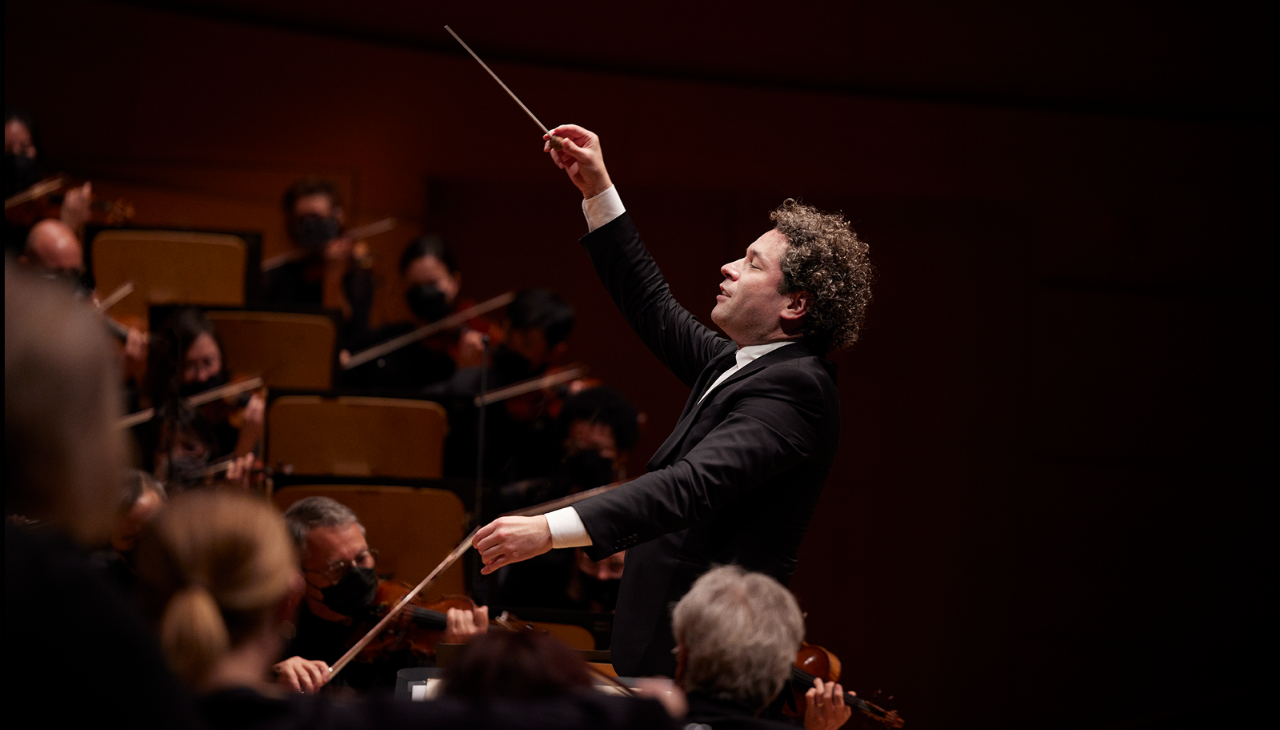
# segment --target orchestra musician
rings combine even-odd
[[[133,728],[199,727],[193,704],[179,680],[167,668],[156,639],[132,606],[91,562],[86,548],[109,539],[120,501],[120,476],[125,464],[125,443],[119,427],[121,397],[115,360],[100,322],[63,288],[54,285],[6,264],[4,290],[5,428],[4,495],[5,510],[4,635],[6,706],[13,713],[59,727],[94,727],[106,717],[127,718]],[[103,669],[90,681],[77,681],[67,674],[69,658]]]
[[[44,276],[64,280],[87,297],[95,296],[86,276],[83,248],[80,241],[68,224],[58,219],[45,219],[35,224],[27,236],[23,252],[18,258],[18,263]],[[145,371],[147,356],[148,335],[136,327],[121,326],[114,328],[117,333],[123,333],[122,351],[124,376],[134,387]]]
[[[446,380],[424,389],[422,394],[445,405],[449,412],[450,431],[446,439],[444,471],[447,477],[474,478],[476,466],[477,409],[473,402],[483,386],[491,390],[542,375],[563,358],[568,348],[567,340],[576,322],[576,315],[572,307],[553,291],[535,288],[518,291],[508,307],[501,328],[501,343],[491,351],[489,368],[472,367],[459,370]],[[555,415],[546,408],[542,394],[530,394],[529,399],[513,400],[486,408],[485,473],[500,483],[509,483],[526,477],[521,468],[531,454],[554,453],[559,446],[552,423]]]
[[[139,469],[131,469],[125,474],[123,495],[108,544],[94,553],[94,560],[104,569],[111,581],[132,597],[136,574],[134,557],[137,540],[145,525],[157,516],[167,501],[166,488],[150,474]]]
[[[759,717],[786,685],[804,636],[804,619],[794,596],[770,576],[746,571],[738,566],[721,566],[702,574],[672,611],[676,650],[675,680],[687,693],[688,710],[687,723],[735,730],[782,730],[796,725]],[[845,703],[842,685],[817,679],[805,695],[804,727],[808,730],[836,730],[850,718],[852,711]]]
[[[252,728],[261,730],[361,728],[459,730],[490,728],[497,730],[596,730],[675,727],[661,705],[650,699],[608,696],[597,692],[562,692],[519,697],[499,696],[479,704],[454,696],[416,703],[378,694],[338,700],[322,695],[284,691],[269,679],[272,667],[292,628],[293,616],[306,587],[294,547],[280,514],[268,505],[247,495],[209,490],[178,495],[158,519],[148,526],[139,542],[139,574],[146,603],[170,664],[198,694],[199,722],[141,725],[145,727],[207,727],[213,730]],[[537,656],[534,663],[525,662],[518,668],[535,677],[545,677],[555,669]],[[131,716],[135,723],[155,717],[155,709]],[[172,703],[173,697],[148,698],[160,708]],[[147,692],[171,690],[165,686],[145,685]],[[485,677],[491,686],[504,680],[503,675]],[[91,704],[88,711],[101,712],[103,707]]]
[[[648,464],[648,473],[617,489],[540,517],[503,517],[482,528],[473,540],[488,573],[555,548],[583,547],[594,560],[628,549],[611,646],[614,666],[624,675],[672,674],[675,644],[667,611],[711,565],[735,563],[787,583],[795,570],[798,550],[839,444],[840,413],[834,365],[823,356],[853,344],[870,296],[871,268],[865,246],[841,217],[788,201],[770,214],[775,226],[748,247],[745,256],[720,268],[724,278],[711,317],[728,337],[721,337],[676,303],[624,208],[605,168],[598,136],[580,127],[568,124],[550,131],[565,139],[560,150],[544,147],[582,193],[589,232],[581,241],[618,307],[657,358],[692,389],[679,424]]]
[[[229,382],[221,344],[213,323],[198,309],[182,308],[173,311],[152,336],[148,364],[148,392],[156,416],[135,428],[142,467],[177,488],[201,481],[214,460],[229,459],[225,480],[248,486],[255,461],[255,454],[264,429],[265,401],[261,393],[243,394],[232,404],[217,402],[194,408],[185,403],[185,399]]]
[[[341,346],[367,332],[373,296],[372,262],[367,253],[367,246],[343,236],[344,211],[342,198],[335,184],[319,178],[310,177],[297,180],[283,193],[282,204],[288,234],[299,257],[265,273],[263,281],[263,301],[268,304],[319,307],[342,310],[344,325],[338,341]]]
[[[539,471],[547,475],[522,480],[502,487],[497,494],[501,512],[510,512],[604,485],[625,478],[628,455],[639,440],[639,413],[620,391],[607,385],[584,389],[566,398],[561,406],[556,429],[564,438],[550,456],[550,464]],[[597,562],[580,549],[572,551],[551,551],[532,559],[505,567],[497,575],[495,602],[505,606],[601,611],[613,611],[625,562],[625,550]]]
[[[301,559],[301,570],[306,584],[296,622],[296,635],[283,654],[289,658],[274,665],[279,683],[301,692],[315,693],[328,682],[329,668],[360,636],[353,636],[371,609],[380,583],[375,573],[376,553],[367,543],[363,526],[354,512],[331,498],[316,496],[297,500],[285,513],[285,521]],[[339,676],[341,684],[359,689],[394,686],[397,670],[423,664],[419,657],[406,649],[396,650],[369,663],[352,662]],[[458,645],[488,628],[487,607],[470,609],[450,608],[445,612],[447,623],[440,642]]]
[[[41,178],[39,159],[40,146],[38,129],[34,116],[29,112],[18,107],[6,106],[4,134],[5,155],[3,177],[4,195],[7,199],[35,185]],[[58,219],[65,223],[78,237],[91,216],[92,185],[87,182],[65,192]],[[28,234],[28,224],[11,223],[6,215],[4,234],[6,252],[16,256],[21,251]]]
[[[343,373],[343,384],[391,389],[421,389],[449,378],[457,369],[480,366],[484,335],[489,335],[495,344],[500,337],[499,329],[484,318],[476,317],[460,328],[421,340]],[[405,298],[413,320],[388,325],[348,343],[351,351],[358,351],[408,333],[472,306],[474,302],[459,298],[463,280],[452,249],[438,236],[424,235],[409,243],[402,254],[399,264],[400,274],[407,285]],[[345,364],[351,353],[345,350],[338,355],[340,363]]]

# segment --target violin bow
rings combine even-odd
[[[413,343],[463,324],[472,318],[507,305],[514,300],[514,292],[508,292],[480,303],[411,332],[352,355],[346,364],[341,366],[343,370],[350,370]]]
[[[115,289],[106,297],[98,302],[98,307],[100,311],[105,312],[134,291],[136,287],[134,281],[126,281]]]
[[[262,377],[255,377],[245,381],[224,385],[192,396],[185,401],[188,406],[194,407],[215,401],[221,398],[261,388],[264,384]],[[155,408],[149,408],[123,417],[117,424],[119,428],[128,428],[151,420],[155,415]]]
[[[66,185],[65,176],[60,175],[38,182],[25,190],[5,199],[5,211],[12,208],[58,190]]]
[[[475,397],[474,405],[478,407],[499,403],[521,395],[575,380],[586,374],[590,370],[586,365],[574,364],[564,370],[522,381]]]
[[[480,528],[478,525],[413,589],[406,594],[374,627],[330,667],[329,676],[330,680],[370,643],[410,601],[436,581],[443,572],[451,567],[466,553]],[[506,513],[511,516],[535,516],[564,507],[620,486],[630,479],[579,493],[521,510]]]
[[[362,226],[350,229],[339,236],[339,238],[348,238],[357,241],[392,230],[396,225],[396,220],[392,218],[387,218]],[[306,249],[295,249],[263,260],[260,268],[262,272],[270,271],[292,262],[300,260],[314,252]]]

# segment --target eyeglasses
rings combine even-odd
[[[322,570],[304,568],[304,572],[314,573],[325,576],[331,584],[336,584],[345,576],[349,568],[353,566],[370,569],[375,567],[378,554],[377,549],[369,549],[359,552],[352,561],[332,561]]]

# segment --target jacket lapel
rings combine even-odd
[[[719,375],[734,365],[734,350],[710,363],[700,376],[685,408],[681,418],[673,432],[648,462],[647,467],[651,471],[667,465],[667,461],[682,441],[704,407],[724,393],[729,386],[772,364],[812,354],[802,344],[796,343],[772,351],[754,360],[717,386],[716,391],[701,399],[702,394]]]

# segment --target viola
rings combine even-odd
[[[813,688],[815,679],[821,679],[825,682],[838,682],[841,674],[841,663],[836,655],[823,647],[803,642],[792,668],[792,680],[795,708],[794,713],[789,704],[783,713],[802,718],[806,707],[805,694],[809,688]],[[887,710],[847,692],[843,696],[846,705],[888,728],[902,728],[904,723],[895,710]]]

